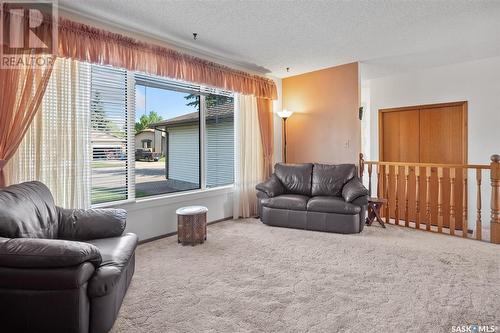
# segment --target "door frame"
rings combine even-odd
[[[431,104],[408,106],[392,108],[378,109],[378,125],[379,129],[378,131],[379,153],[379,160],[383,161],[384,152],[383,135],[383,114],[390,112],[396,112],[419,109],[429,109],[447,107],[462,106],[462,136],[463,140],[462,145],[462,164],[468,164],[468,101],[458,101],[458,102],[454,102]]]

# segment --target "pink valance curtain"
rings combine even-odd
[[[123,68],[195,83],[232,91],[247,95],[252,95],[262,98],[277,99],[277,92],[275,84],[272,80],[262,77],[253,75],[166,48],[138,41],[132,38],[127,37],[61,18],[59,22],[58,46],[58,56],[94,63],[119,67]]]
[[[60,18],[58,28],[58,50],[55,56],[104,65],[109,65],[209,86],[232,91],[245,95],[253,95],[262,101],[260,120],[264,153],[266,175],[271,162],[272,152],[272,118],[269,113],[272,108],[271,100],[278,98],[275,83],[270,79],[250,74],[166,48],[138,41],[134,39],[79,23]],[[52,70],[52,66],[44,68],[32,67],[20,70],[0,69],[0,85],[2,89],[0,99],[0,188],[5,185],[3,169],[8,160],[12,157],[24,136],[42,100]],[[51,23],[47,22],[38,28],[38,33],[51,34]]]
[[[39,107],[46,89],[52,70],[52,61],[49,61],[48,67],[41,67],[34,65],[18,69],[1,69],[0,72],[0,172],[0,189],[6,185],[3,169],[10,158],[14,155],[31,123],[34,116]]]

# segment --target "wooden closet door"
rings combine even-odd
[[[381,161],[395,162],[449,164],[467,164],[467,102],[462,102],[454,103],[387,109],[379,111],[379,119],[380,157]],[[450,223],[449,209],[450,205],[450,186],[449,171],[444,169],[442,181],[442,215],[438,215],[438,170],[434,168],[431,170],[430,187],[430,195],[431,223],[437,226],[439,217],[443,222],[443,226],[448,227]],[[416,221],[416,203],[418,194],[421,223],[426,223],[427,219],[426,209],[427,193],[425,168],[420,168],[420,175],[419,194],[416,193],[416,180],[414,168],[410,168],[408,180],[408,208],[410,221]],[[403,220],[405,216],[405,171],[403,167],[399,168],[399,180],[395,175],[395,168],[391,167],[389,174],[389,195],[390,218]],[[455,229],[461,229],[463,218],[464,207],[463,202],[464,178],[462,169],[456,169],[455,194]],[[385,176],[381,183],[381,188],[385,189]],[[396,211],[396,196],[399,198]],[[386,197],[386,193],[380,193],[381,197]],[[396,181],[398,185],[396,190]]]
[[[464,145],[466,133],[464,126],[464,110],[462,105],[452,106],[420,109],[420,163],[427,163],[452,164],[466,164],[467,160],[466,155],[466,149]],[[442,191],[442,216],[438,216],[438,178],[437,169],[433,168],[431,172],[431,200],[432,224],[437,224],[439,219],[443,219],[443,226],[449,227],[450,217],[449,213],[450,203],[450,185],[449,170],[443,168]],[[463,218],[463,209],[464,171],[460,169],[456,169],[455,192],[455,227],[461,230]]]
[[[419,130],[420,126],[418,109],[383,113],[381,122],[383,143],[382,160],[392,162],[419,162]],[[399,178],[397,192],[396,191],[396,183],[395,168],[391,167],[389,171],[389,207],[391,207],[390,217],[396,219],[396,194],[399,194],[398,207],[398,215],[401,220],[405,215],[405,210],[406,202],[402,199],[405,189],[405,183],[404,168],[398,168]],[[409,203],[415,202],[415,177],[412,171],[408,181],[408,191],[409,195],[408,199]],[[409,217],[412,222],[415,218],[415,204],[409,204]]]

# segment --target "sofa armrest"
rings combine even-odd
[[[121,209],[64,209],[58,207],[59,217],[59,228],[58,237],[62,239],[75,240],[81,240],[83,241],[93,239],[116,237],[121,236],[125,229],[126,225],[126,220],[127,214],[125,210]]]
[[[90,262],[97,268],[102,260],[100,252],[96,246],[87,243],[54,239],[22,238],[0,238],[0,266],[6,267],[25,268],[56,268],[76,266],[85,262]]]
[[[285,190],[279,179],[278,179],[276,175],[272,174],[270,178],[265,182],[256,185],[256,190],[263,192],[269,197],[273,197],[278,196],[284,193],[286,191]]]
[[[88,262],[83,263],[75,266],[65,267],[37,268],[8,267],[0,266],[0,289],[6,289],[27,290],[43,292],[47,290],[51,291],[58,290],[77,289],[89,282],[96,269],[92,263]]]
[[[351,202],[355,200],[360,197],[368,195],[368,191],[364,186],[359,179],[360,178],[354,178],[345,184],[342,190],[342,195],[345,201],[347,202]]]

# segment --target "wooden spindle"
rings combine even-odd
[[[373,195],[372,194],[372,164],[370,164],[372,163],[368,164],[368,175],[369,179],[368,177],[369,185],[368,183],[369,187],[369,196]]]
[[[409,177],[411,170],[408,166],[406,166],[404,167],[405,179],[405,226],[408,227],[409,227],[409,195],[408,191],[409,183]]]
[[[449,174],[450,178],[450,215],[450,235],[454,235],[455,233],[455,181],[456,173],[455,168],[450,168]]]
[[[437,168],[438,180],[438,206],[437,204],[438,214],[437,218],[438,222],[438,232],[442,234],[443,218],[443,208],[442,210],[443,202],[443,191],[442,187],[443,173],[443,169],[440,167]]]
[[[477,186],[476,201],[477,201],[476,205],[477,209],[476,214],[476,239],[481,241],[482,237],[482,231],[481,210],[482,202],[481,193],[482,171],[480,168],[476,169],[476,180]]]
[[[431,169],[430,167],[426,167],[426,220],[427,218],[426,225],[426,230],[429,231],[431,230],[431,213],[430,194],[430,187]]]
[[[469,237],[468,236],[468,222],[467,201],[467,197],[468,193],[467,184],[468,169],[464,167],[463,172],[463,195],[462,199],[463,213],[463,231],[462,236],[465,238]]]
[[[415,220],[416,229],[420,229],[420,192],[419,194],[420,186],[420,167],[417,166],[415,169],[416,185],[416,210],[416,222]]]
[[[491,210],[490,233],[491,231],[490,239],[491,243],[500,244],[500,155],[492,155],[491,158],[490,169],[491,191]]]
[[[399,179],[399,167],[397,164],[394,169],[395,175],[395,224],[398,225],[399,225]]]
[[[386,209],[386,221],[384,222],[389,223],[390,221],[390,208],[389,181],[390,166],[389,165],[385,165],[384,168],[385,178],[385,199],[387,200]]]
[[[382,197],[381,188],[380,184],[382,183],[381,178],[381,174],[380,170],[382,166],[379,163],[377,166],[377,197],[380,198]]]

